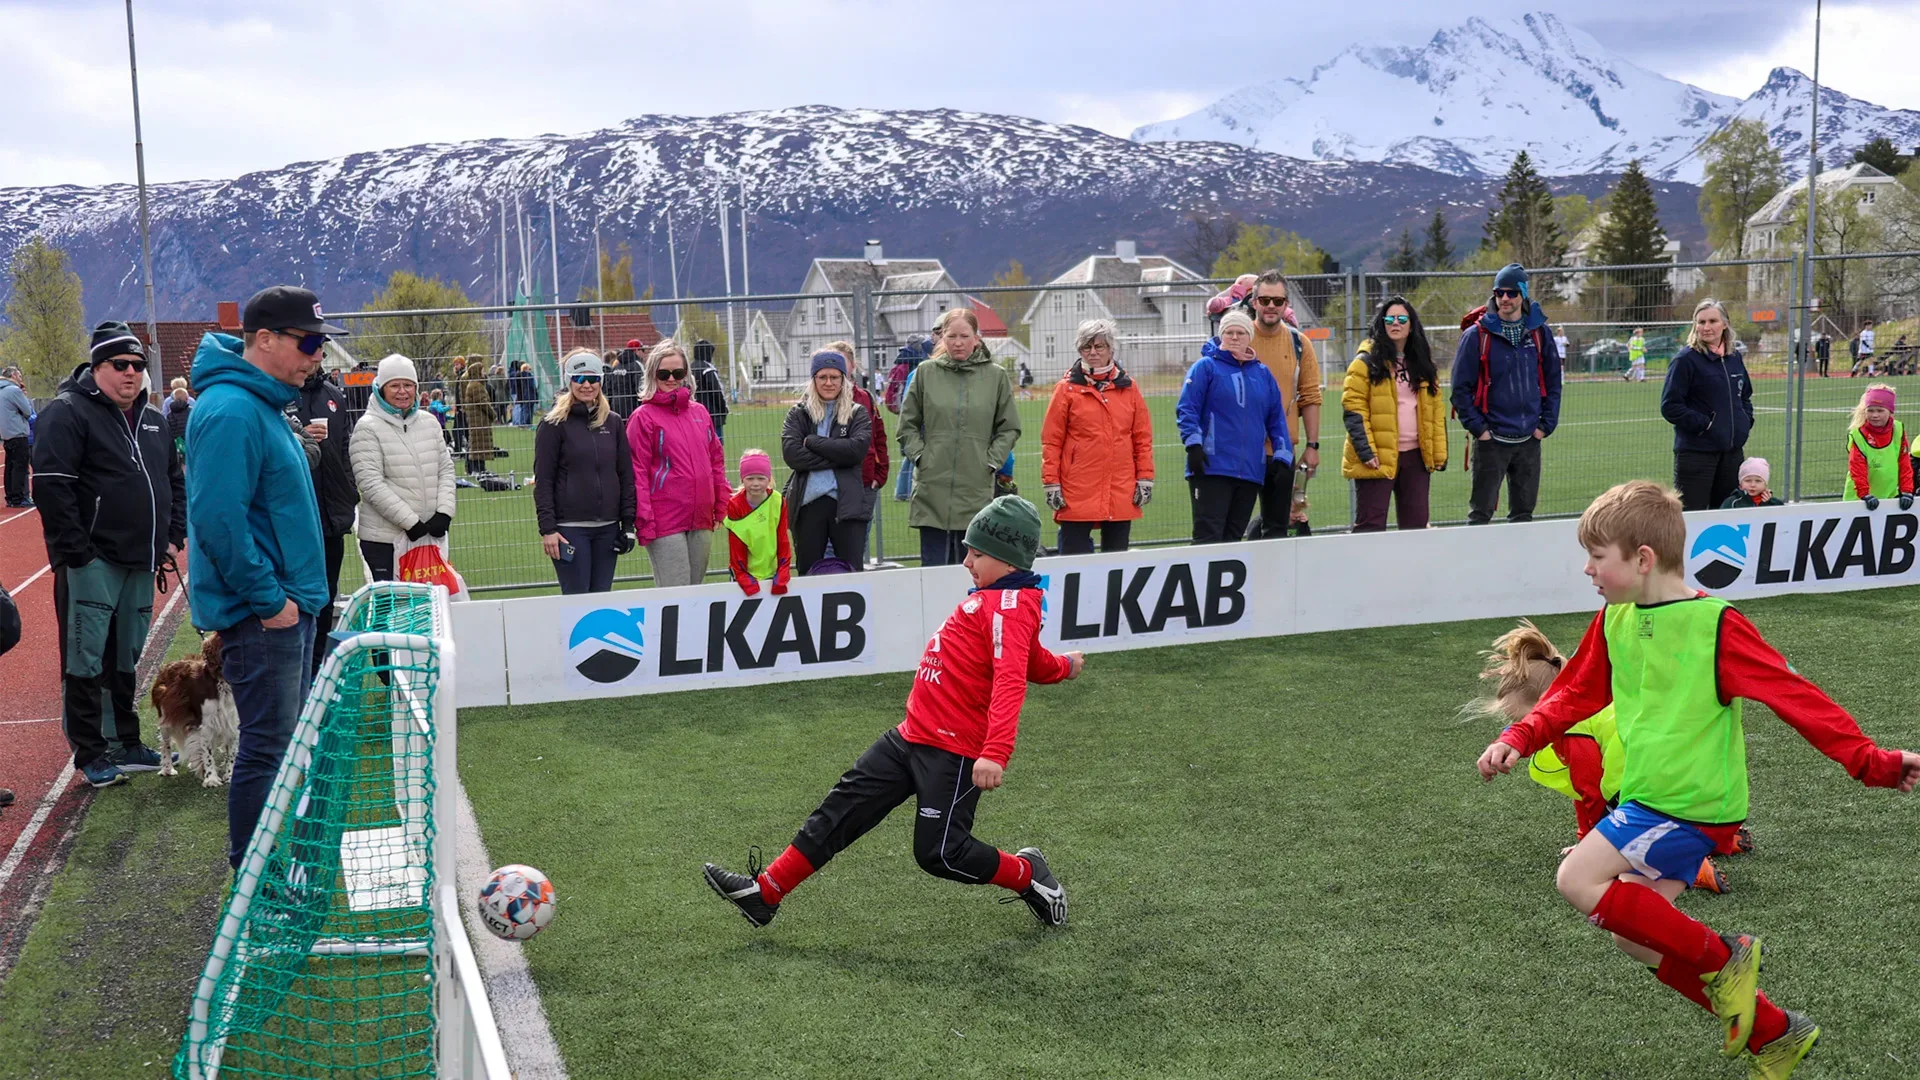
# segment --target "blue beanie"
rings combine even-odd
[[[816,374],[825,369],[833,369],[839,371],[843,376],[847,374],[847,359],[836,351],[823,349],[812,354],[810,375]]]
[[[1496,273],[1493,285],[1494,289],[1507,288],[1518,289],[1524,298],[1530,299],[1529,290],[1529,276],[1527,270],[1518,263],[1510,263]]]

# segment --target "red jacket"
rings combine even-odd
[[[792,556],[789,523],[786,505],[782,502],[776,532],[777,539],[776,568],[770,591],[774,596],[787,593],[791,575]],[[760,585],[749,569],[750,550],[732,530],[726,529],[729,547],[728,568],[737,585],[749,596],[757,595]],[[744,488],[732,495],[726,507],[725,520],[742,520],[756,508],[749,503]]]
[[[1039,644],[1044,592],[1037,588],[976,589],[959,605],[927,643],[907,704],[907,717],[898,729],[908,742],[941,748],[968,758],[986,759],[1005,767],[1013,750],[1028,681],[1051,685],[1067,678],[1072,662]]]
[[[865,406],[871,418],[872,430],[869,448],[862,467],[862,483],[869,488],[877,488],[884,485],[889,473],[890,461],[887,448],[887,440],[883,417],[883,410],[876,408],[874,398],[869,391],[856,387],[854,393],[856,403]]]
[[[1870,787],[1897,787],[1904,763],[1899,752],[1879,749],[1849,714],[1809,680],[1795,672],[1743,614],[1728,608],[1722,616],[1715,664],[1721,698],[1726,703],[1737,697],[1757,701],[1767,706],[1822,753],[1842,765],[1851,776]],[[1611,702],[1611,667],[1604,636],[1604,609],[1595,616],[1578,649],[1546,695],[1524,720],[1506,730],[1498,740],[1529,756],[1564,734],[1569,727],[1595,714]]]

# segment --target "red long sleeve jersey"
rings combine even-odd
[[[1721,701],[1743,698],[1763,703],[1825,755],[1842,765],[1852,777],[1871,787],[1895,787],[1900,780],[1903,764],[1900,752],[1879,749],[1862,731],[1853,717],[1804,676],[1795,673],[1748,619],[1729,607],[1722,616],[1716,656],[1716,671]],[[1604,635],[1604,608],[1589,626],[1577,650],[1548,693],[1524,720],[1507,729],[1498,740],[1529,756],[1556,739],[1572,726],[1598,712],[1612,701],[1610,660]]]
[[[1071,661],[1043,647],[1038,640],[1042,619],[1042,591],[1037,589],[989,589],[973,592],[957,607],[926,645],[907,704],[907,716],[898,729],[907,741],[944,749],[969,758],[986,758],[1004,767],[1012,755],[1028,681],[1050,685],[1065,680],[1071,669]]]

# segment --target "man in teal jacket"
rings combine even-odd
[[[221,633],[223,674],[232,688],[239,721],[239,737],[229,795],[229,861],[238,869],[308,692],[316,615],[332,600],[326,582],[322,535],[306,452],[282,414],[318,361],[327,336],[347,333],[325,322],[317,296],[304,289],[273,286],[249,299],[242,317],[244,340],[221,334],[205,334],[195,357],[191,379],[200,394],[188,426],[187,511],[190,542],[189,596],[195,627]]]

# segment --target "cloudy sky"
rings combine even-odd
[[[1351,44],[1419,44],[1438,28],[1495,11],[1459,0],[1387,0],[1368,5],[1248,5],[1239,26],[1221,13],[1241,6],[1169,0],[971,0],[965,5],[924,5],[908,0],[458,0],[342,0],[297,4],[236,0],[135,0],[149,180],[220,177],[348,152],[424,142],[590,130],[646,113],[704,114],[802,104],[899,108],[950,107],[1019,114],[1125,134],[1139,124],[1182,115],[1246,84],[1305,72]],[[0,187],[133,180],[124,5],[96,0],[0,1]],[[1586,13],[1599,5],[1542,3],[1636,64],[1717,92],[1745,97],[1776,64],[1811,69],[1812,0],[1615,0],[1604,15]],[[1880,105],[1920,109],[1920,81],[1911,76],[1912,43],[1920,40],[1920,6],[1907,0],[1827,4],[1823,26],[1822,81]]]

